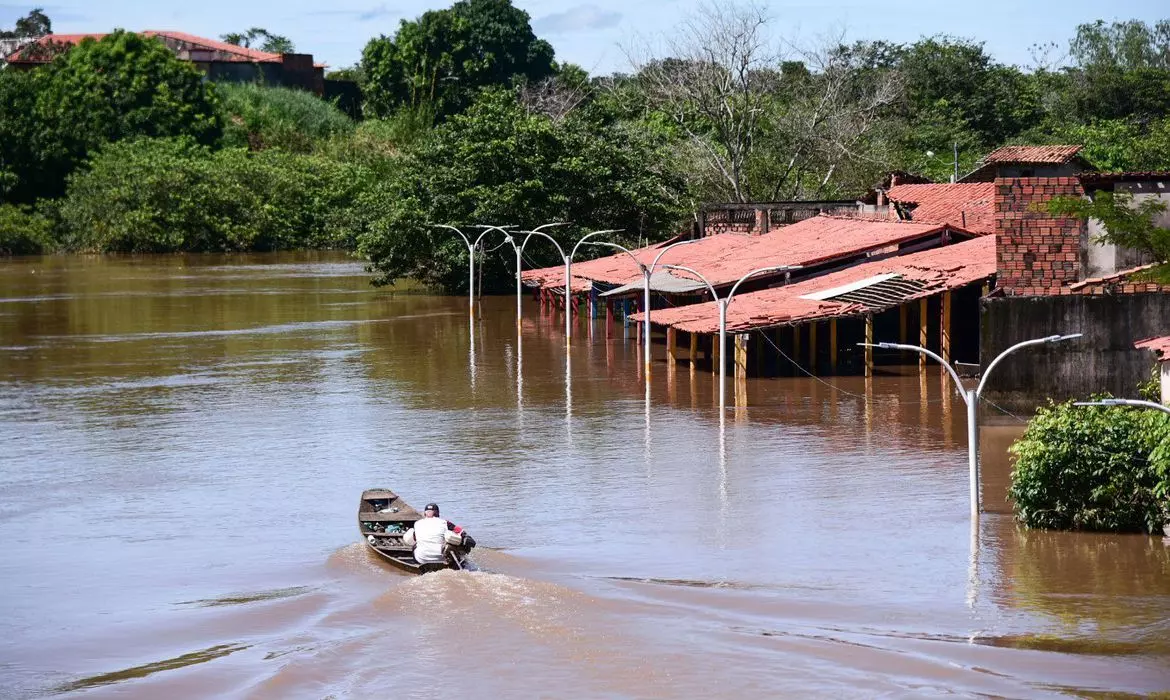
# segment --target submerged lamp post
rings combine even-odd
[[[528,238],[518,245],[511,232],[506,231],[501,228],[500,230],[504,233],[506,242],[511,244],[515,250],[516,264],[516,318],[517,326],[520,327],[522,316],[522,282],[521,278],[522,268],[522,257],[524,246]],[[537,227],[532,232],[539,232],[543,229],[558,226],[567,225],[567,222],[545,224]]]
[[[1073,403],[1077,406],[1102,406],[1106,407],[1121,406],[1141,407],[1158,410],[1166,413],[1170,413],[1170,407],[1153,401],[1117,398],[1109,398],[1092,401],[1078,402]]]
[[[622,230],[599,230],[587,234],[577,241],[570,253],[566,255],[560,244],[552,237],[538,229],[519,232],[527,234],[521,246],[521,251],[526,246],[529,239],[534,235],[540,236],[547,239],[554,244],[564,263],[565,269],[565,329],[566,343],[571,343],[572,323],[571,260],[580,246],[592,237],[609,233],[615,233]]]
[[[694,269],[685,266],[665,264],[665,268],[687,272],[692,275],[707,286],[717,304],[719,312],[719,405],[721,420],[725,411],[725,397],[726,323],[727,309],[738,287],[749,278],[761,273],[770,272],[792,271],[801,268],[801,266],[772,266],[760,268],[750,271],[734,283],[726,297],[720,299],[710,281]]]
[[[472,242],[470,238],[459,229],[453,226],[441,224],[433,224],[434,227],[443,228],[453,231],[461,237],[467,246],[469,254],[469,314],[474,320],[475,310],[475,252],[480,243],[485,235],[492,230],[499,230],[504,231],[503,227],[489,226]]]
[[[661,249],[648,267],[644,264],[626,247],[614,243],[604,242],[595,242],[588,245],[611,247],[623,252],[632,258],[642,273],[643,277],[644,299],[643,339],[644,353],[644,361],[647,383],[649,383],[651,367],[651,354],[650,331],[651,327],[650,316],[651,276],[660,259],[669,250],[675,247],[696,242],[702,239],[692,239],[671,244]]]
[[[936,360],[948,371],[966,405],[968,430],[969,492],[971,515],[973,519],[977,519],[979,512],[979,494],[978,415],[977,409],[979,398],[994,367],[1004,358],[1015,351],[1029,346],[1049,344],[1081,337],[1080,332],[1075,334],[1055,335],[1024,341],[1009,347],[994,358],[985,370],[976,388],[969,390],[963,388],[960,377],[954,367],[935,353],[923,347],[905,344],[884,342],[875,344],[867,343],[857,343],[861,346],[918,352]]]

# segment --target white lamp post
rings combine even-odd
[[[938,361],[950,374],[967,408],[969,476],[969,492],[971,515],[973,519],[977,519],[979,514],[979,466],[978,443],[978,401],[982,391],[994,367],[1006,356],[1019,349],[1030,346],[1054,343],[1081,337],[1080,332],[1075,334],[1055,335],[1020,342],[1004,350],[988,365],[975,389],[965,390],[956,369],[935,353],[923,347],[897,343],[857,343],[862,346],[911,351],[921,353]]]
[[[689,267],[677,265],[665,264],[664,268],[684,271],[692,275],[707,286],[717,304],[719,312],[719,407],[721,419],[725,411],[725,397],[726,321],[727,309],[739,285],[751,277],[764,272],[776,272],[800,269],[801,266],[773,266],[760,268],[750,271],[742,277],[734,284],[726,297],[720,300],[714,287],[703,275]]]
[[[650,320],[651,276],[661,257],[669,250],[675,247],[696,242],[702,239],[693,239],[674,243],[662,248],[655,257],[649,266],[645,265],[634,255],[632,251],[618,244],[607,242],[593,242],[588,245],[611,247],[623,252],[630,256],[643,274],[644,300],[643,340],[644,352],[644,364],[647,384],[650,380],[651,363]]]
[[[547,239],[552,242],[560,254],[565,266],[565,327],[566,343],[571,342],[572,324],[571,314],[572,310],[571,271],[571,261],[578,248],[590,238],[599,235],[618,232],[622,230],[599,230],[587,234],[577,241],[570,253],[566,255],[563,249],[555,239],[537,229],[518,232],[527,234],[521,246],[521,252],[526,245],[531,236],[536,235]]]
[[[517,243],[512,234],[505,229],[510,227],[503,227],[491,226],[485,228],[499,230],[504,234],[506,243],[510,243],[513,247],[515,252],[516,266],[516,318],[517,326],[520,327],[522,316],[522,282],[521,278],[523,245]],[[566,225],[565,221],[538,226],[533,230],[538,232],[546,228],[557,226]]]
[[[468,236],[459,229],[453,226],[440,224],[433,224],[434,227],[444,228],[456,232],[464,241],[468,249],[469,255],[469,313],[472,319],[474,319],[475,311],[475,251],[482,239],[491,229],[504,230],[498,227],[490,227],[479,235],[473,243]]]
[[[1077,406],[1127,406],[1148,408],[1158,410],[1166,413],[1170,413],[1170,407],[1156,402],[1144,400],[1115,398],[1109,398],[1092,401],[1080,402],[1073,402]]]

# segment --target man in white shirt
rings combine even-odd
[[[414,559],[423,567],[424,571],[445,568],[447,564],[446,549],[447,543],[456,542],[464,546],[475,546],[468,542],[469,537],[463,533],[461,528],[439,517],[439,508],[437,504],[431,503],[425,506],[422,518],[416,521],[413,527],[404,534],[404,542],[414,544]]]

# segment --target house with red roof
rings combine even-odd
[[[182,60],[191,62],[208,76],[210,80],[221,82],[262,82],[266,84],[304,89],[320,96],[325,96],[324,64],[315,63],[311,54],[288,53],[284,54],[270,53],[176,31],[164,30],[146,30],[138,33],[159,39]],[[98,40],[107,35],[102,33],[82,34],[50,34],[30,41],[10,53],[4,61],[13,69],[30,69],[50,63],[56,55],[87,39]]]

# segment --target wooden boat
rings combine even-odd
[[[432,564],[421,565],[415,560],[412,548],[403,543],[403,535],[423,516],[389,489],[370,489],[362,492],[358,514],[359,530],[363,539],[370,548],[385,560],[401,570],[413,573],[422,573],[443,568],[460,569],[474,569],[468,557],[470,547],[446,547],[447,561],[445,565]]]

